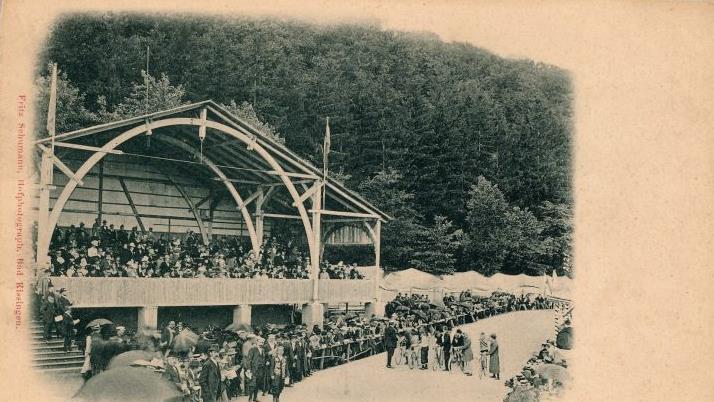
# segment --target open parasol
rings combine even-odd
[[[567,369],[561,366],[554,364],[543,364],[535,368],[535,372],[545,379],[553,380],[562,384],[566,384],[570,379]]]
[[[184,352],[188,351],[192,348],[197,345],[199,336],[189,329],[185,329],[175,336],[172,347],[172,350],[176,352]]]
[[[154,353],[146,351],[140,350],[132,350],[120,354],[111,359],[107,367],[107,370],[130,366],[132,364],[136,361],[142,360],[146,360],[150,361],[154,357]]]
[[[573,334],[572,327],[566,327],[561,330],[557,335],[556,340],[556,346],[561,349],[570,350],[573,345]]]
[[[101,326],[105,325],[109,325],[113,324],[113,322],[107,319],[103,318],[99,318],[91,321],[85,326],[85,328],[89,328],[97,325]]]
[[[112,402],[116,401],[129,402],[143,402],[147,401],[158,402],[179,402],[183,400],[183,395],[174,384],[164,378],[159,374],[140,367],[122,367],[103,372],[89,379],[70,401],[75,402]]]

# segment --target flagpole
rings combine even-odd
[[[47,124],[47,130],[49,135],[51,139],[51,155],[54,155],[55,142],[56,130],[56,120],[57,88],[57,62],[52,64],[51,80],[48,109]]]
[[[331,143],[329,121],[329,117],[326,117],[326,122],[325,137],[323,145],[323,180],[322,187],[323,185],[322,194],[322,202],[321,206],[323,209],[325,205],[326,195],[326,186],[328,171],[328,158],[329,150]]]

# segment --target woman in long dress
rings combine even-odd
[[[285,379],[287,376],[287,363],[284,354],[284,349],[282,345],[278,345],[271,360],[270,369],[271,387],[270,392],[273,396],[273,402],[279,402],[279,399],[285,384]]]
[[[492,376],[496,379],[500,379],[500,369],[499,350],[499,346],[497,342],[495,334],[491,334],[491,340],[489,350],[489,371]]]
[[[91,360],[92,348],[92,343],[93,335],[98,334],[100,327],[98,326],[92,326],[92,333],[87,335],[85,339],[84,360],[83,365],[80,372],[85,382],[93,375],[92,368]]]

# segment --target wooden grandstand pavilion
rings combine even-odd
[[[310,279],[147,278],[53,277],[54,286],[68,289],[77,308],[137,308],[137,327],[156,328],[159,324],[159,309],[204,306],[233,307],[232,322],[251,323],[252,305],[294,304],[302,306],[303,324],[321,324],[326,305],[340,303],[365,303],[369,312],[379,314],[384,312],[379,297],[381,224],[391,218],[359,195],[334,180],[324,177],[322,171],[289,150],[284,145],[233,115],[219,104],[209,100],[172,109],[87,128],[35,141],[36,150],[41,156],[38,178],[40,190],[36,202],[38,234],[36,259],[39,266],[47,263],[51,237],[56,227],[85,222],[91,224],[97,218],[137,227],[143,232],[151,228],[158,233],[182,234],[191,229],[206,243],[215,236],[228,235],[247,238],[251,248],[257,252],[276,220],[287,220],[300,228],[300,236],[310,255]],[[338,243],[342,231],[370,243],[374,249],[374,266],[361,268],[367,280],[322,280],[318,279],[325,242]]]

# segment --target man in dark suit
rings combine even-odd
[[[63,347],[65,352],[69,352],[71,348],[73,338],[75,334],[74,331],[75,321],[72,315],[71,307],[67,306],[62,316],[62,320],[61,324],[62,332],[64,339],[64,343]]]
[[[263,346],[263,338],[257,338],[254,345],[249,350],[244,362],[244,367],[246,374],[246,386],[248,394],[248,402],[256,402],[257,400],[258,389],[265,374],[266,364],[266,358]]]
[[[160,346],[163,353],[167,356],[170,349],[172,345],[175,334],[175,321],[170,321],[166,327],[162,331],[160,341]]]
[[[448,327],[445,327],[443,333],[443,335],[441,340],[441,344],[443,349],[444,363],[445,367],[445,371],[450,371],[450,364],[451,346],[452,348],[450,333]]]
[[[199,378],[199,383],[201,387],[201,394],[204,402],[216,402],[219,398],[221,394],[221,380],[220,369],[218,365],[218,348],[216,345],[212,345],[209,349],[209,357],[204,363],[201,370]]]
[[[66,308],[72,305],[72,303],[69,298],[67,293],[67,289],[65,288],[60,288],[58,292],[58,295],[56,299],[57,307],[59,311],[63,312],[67,309]]]
[[[385,331],[384,338],[384,344],[387,351],[387,368],[393,368],[392,364],[391,364],[394,352],[397,346],[398,341],[397,334],[394,321],[390,321]]]

